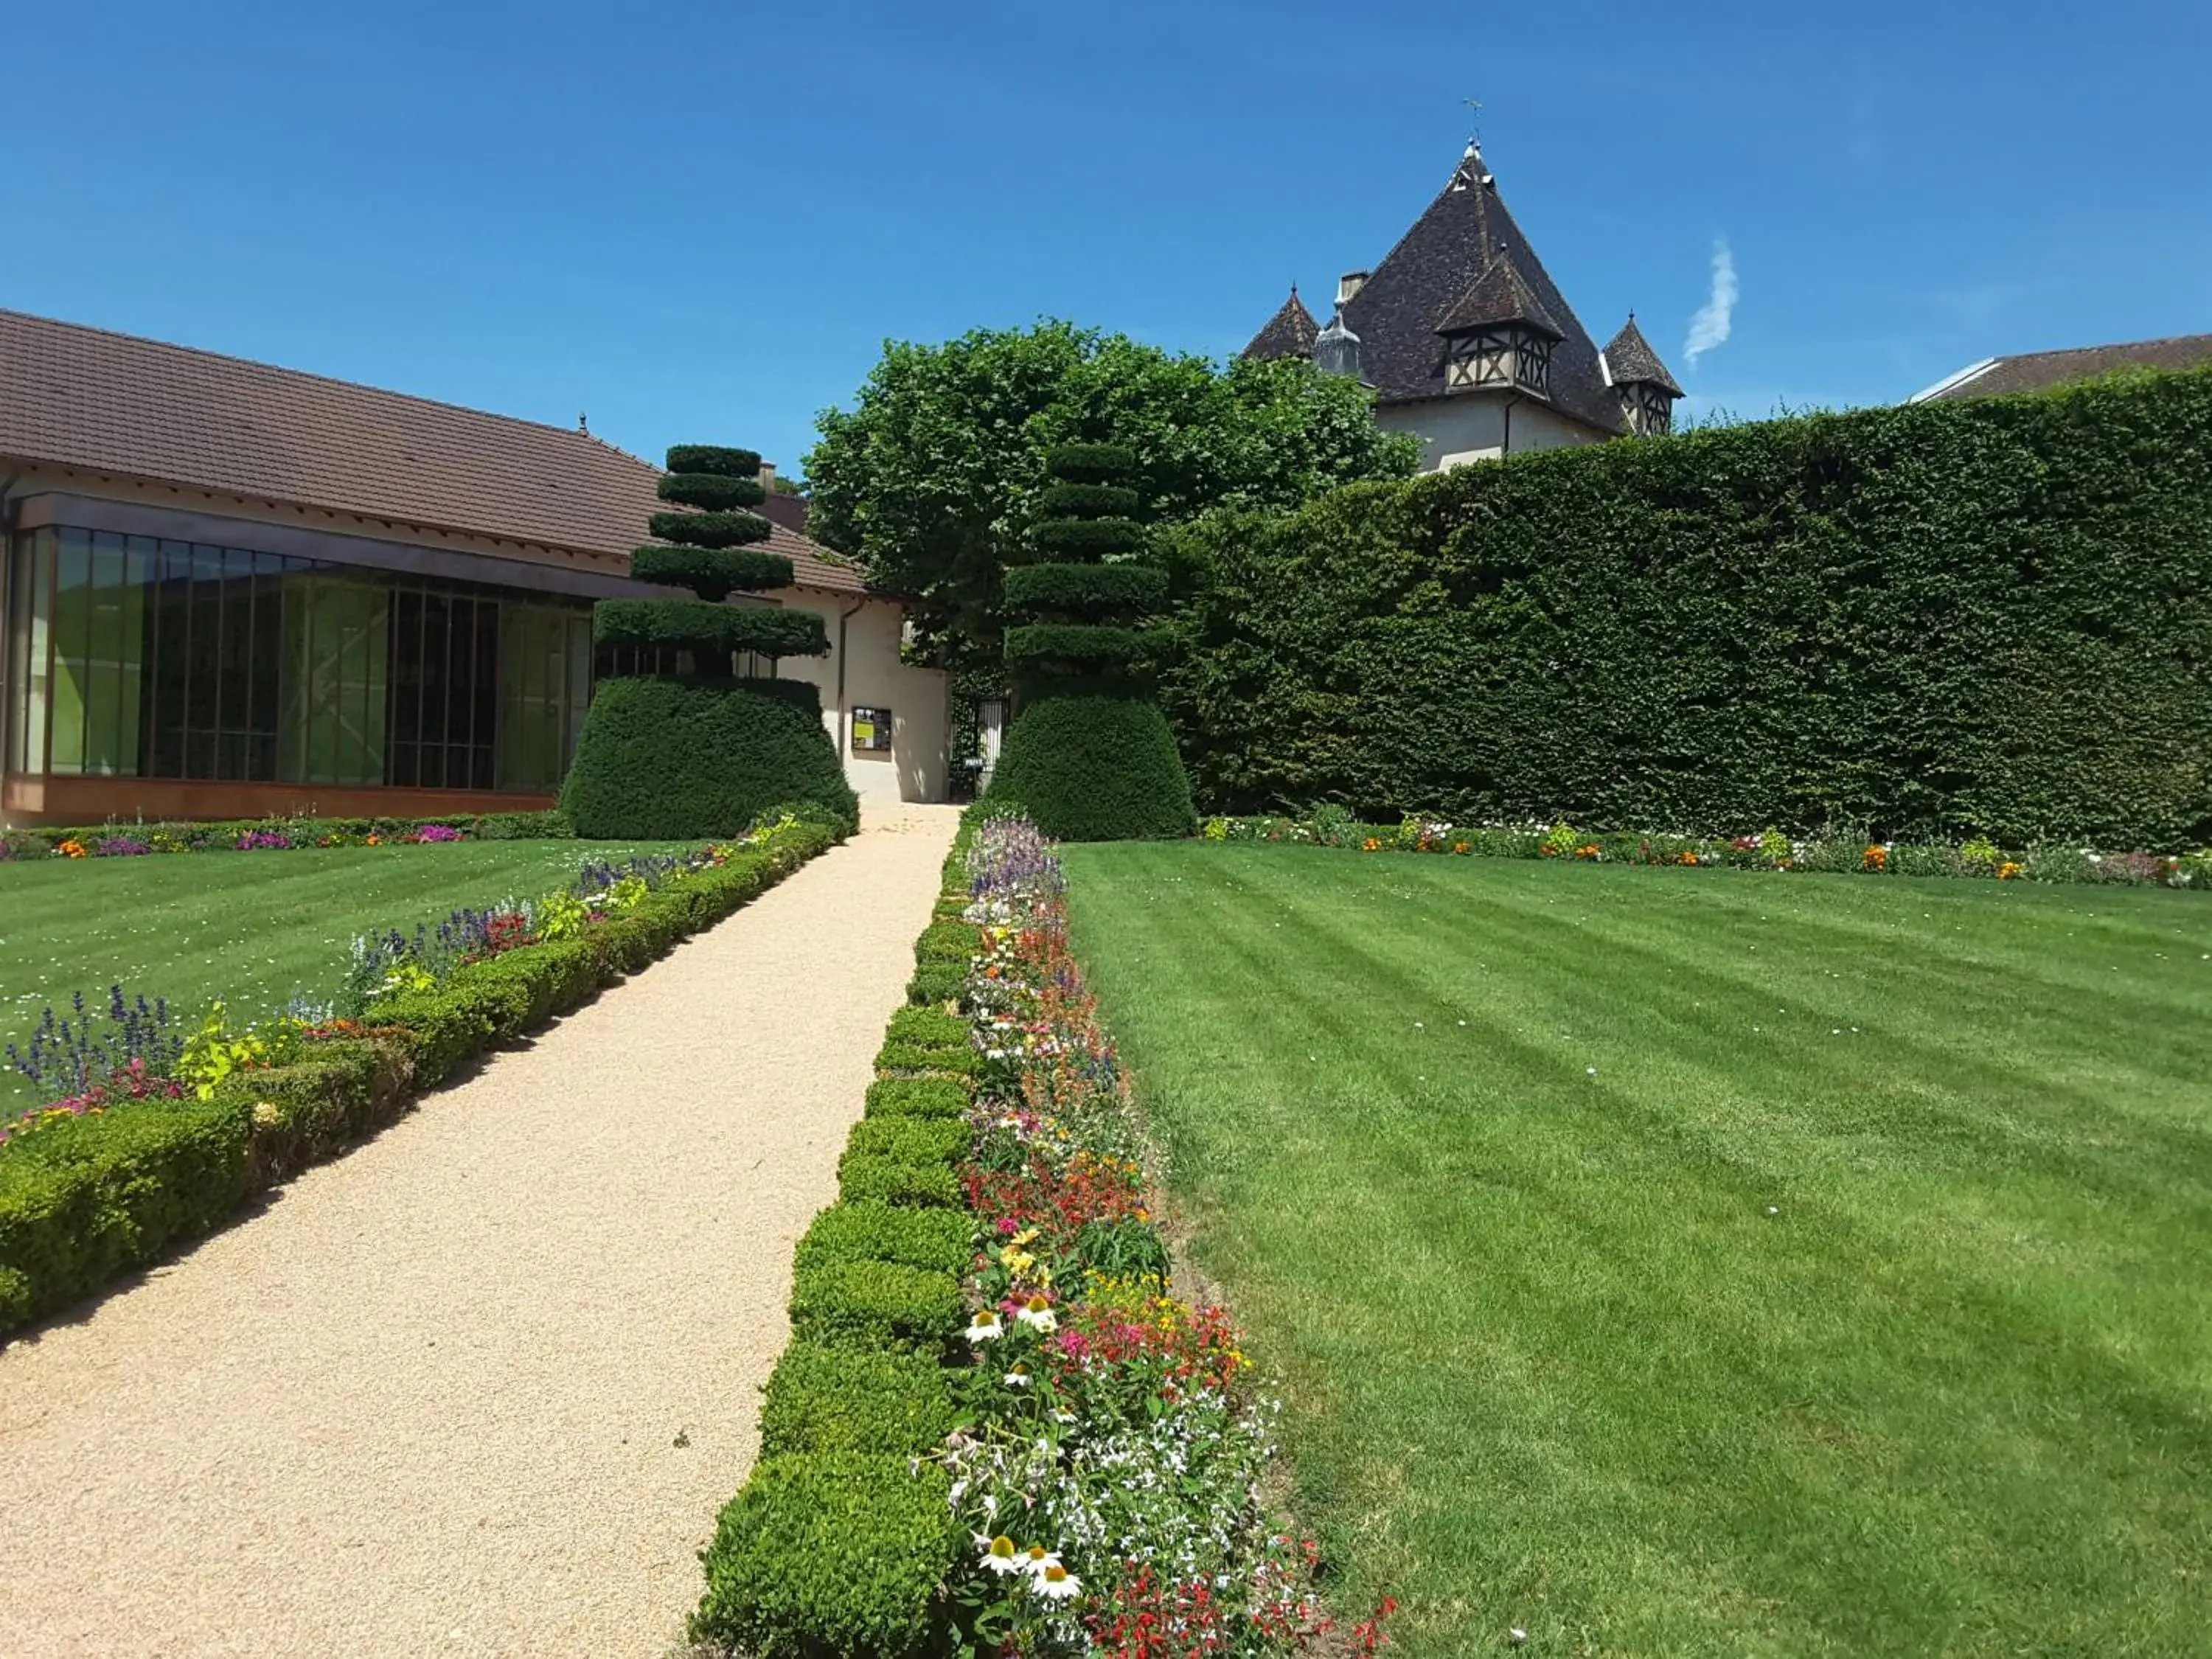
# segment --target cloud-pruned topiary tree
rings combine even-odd
[[[606,599],[594,608],[595,643],[634,651],[657,670],[605,679],[597,687],[561,797],[579,835],[593,838],[684,838],[737,834],[769,807],[814,802],[852,823],[857,810],[811,685],[774,678],[774,664],[785,656],[824,654],[830,649],[823,618],[812,611],[723,603],[732,592],[764,592],[793,583],[791,560],[757,548],[773,533],[769,521],[750,510],[764,498],[757,453],[727,447],[687,445],[671,447],[657,495],[678,509],[651,514],[647,527],[656,541],[632,551],[631,576],[642,581],[690,590],[691,598]],[[737,678],[733,665],[741,655],[769,661],[768,678]]]
[[[1084,443],[1057,446],[1044,459],[1048,477],[1033,543],[1042,562],[1008,568],[1005,577],[1005,656],[1022,706],[1005,739],[990,793],[1026,807],[1045,833],[1064,841],[1187,836],[1196,827],[1189,787],[1170,726],[1134,668],[1147,643],[1143,623],[1165,601],[1167,578],[1158,568],[1126,561],[1143,545],[1133,455],[1122,445]]]

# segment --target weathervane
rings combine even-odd
[[[1461,100],[1471,111],[1471,126],[1470,144],[1480,149],[1480,118],[1483,105],[1480,100],[1470,97]]]

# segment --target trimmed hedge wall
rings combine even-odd
[[[222,1223],[248,1195],[396,1117],[418,1091],[444,1080],[469,1060],[583,1001],[749,902],[846,833],[841,827],[817,822],[788,832],[778,849],[734,853],[727,862],[648,893],[635,908],[571,940],[526,946],[457,969],[438,988],[379,1004],[375,1027],[366,1037],[319,1043],[301,1064],[240,1074],[209,1102],[131,1102],[99,1115],[64,1120],[9,1143],[0,1162],[0,1334],[58,1310]]]
[[[603,681],[591,706],[585,736],[562,788],[562,806],[581,834],[595,838],[680,839],[732,835],[770,808],[793,802],[821,806],[850,830],[857,824],[858,802],[819,720],[818,693],[805,682],[652,678]]]
[[[1879,838],[1948,840],[1982,832],[2013,846],[2058,838],[2177,852],[2212,841],[2212,372],[2130,377],[2044,394],[1861,410],[1518,457],[1398,484],[1352,485],[1285,516],[1220,515],[1182,532],[1176,544],[1195,584],[1165,653],[1161,690],[1201,797],[1223,811],[1337,802],[1376,819],[1429,813],[1464,823],[1534,817],[1708,834],[1853,828]],[[1003,763],[994,787],[1023,797]]]

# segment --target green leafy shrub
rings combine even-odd
[[[909,1004],[933,1007],[961,1001],[965,987],[965,969],[962,965],[947,963],[925,964],[918,968],[908,984],[907,995]]]
[[[964,1083],[951,1079],[927,1078],[881,1079],[869,1086],[866,1098],[866,1111],[868,1116],[910,1116],[950,1118],[963,1116],[972,1103],[972,1093]]]
[[[2212,840],[2212,372],[2099,382],[2038,396],[1932,402],[1742,425],[1647,442],[1549,451],[1398,483],[1352,485],[1285,516],[1221,514],[1175,534],[1174,558],[1193,578],[1161,662],[1161,695],[1207,804],[1225,811],[1327,798],[1376,814],[1419,809],[1470,823],[1565,813],[1578,822],[1729,835],[1768,822],[1800,833],[1855,823],[1902,842],[1982,834],[2014,848],[2049,841],[2176,851]]]
[[[821,1659],[832,1655],[868,1655],[873,1659],[919,1659],[936,1646],[941,1619],[936,1595],[959,1542],[949,1500],[950,1476],[932,1463],[913,1467],[907,1457],[841,1453],[766,1459],[720,1516],[715,1537],[703,1556],[708,1589],[690,1626],[693,1640],[718,1642],[759,1659]]]
[[[691,587],[703,601],[720,601],[733,591],[752,591],[790,584],[793,573],[791,561],[784,556],[738,548],[709,548],[682,545],[664,547],[641,546],[631,556],[631,574],[638,580]]]
[[[733,446],[681,444],[670,447],[665,457],[666,472],[672,475],[702,474],[750,479],[757,483],[763,462],[759,453]]]
[[[1046,486],[1037,495],[1038,514],[1046,520],[1089,519],[1134,519],[1143,504],[1139,490],[1122,485],[1061,481]]]
[[[899,1009],[892,1016],[886,1029],[886,1040],[920,1047],[964,1052],[972,1048],[971,1028],[968,1020],[935,1010],[910,1007]]]
[[[971,958],[981,951],[982,945],[981,928],[963,921],[940,921],[931,924],[918,939],[914,951],[919,963],[943,963],[956,965],[964,972]]]
[[[659,479],[656,491],[661,499],[687,504],[708,512],[723,512],[749,508],[764,501],[766,491],[757,477],[736,477],[723,473],[670,471]]]
[[[758,606],[732,606],[700,599],[607,599],[594,607],[594,638],[600,644],[687,649],[705,656],[721,656],[741,651],[774,657],[820,653],[827,649],[825,625],[820,615],[811,611]],[[726,570],[708,583],[719,586],[731,574]],[[701,683],[720,676],[702,675]]]
[[[920,1163],[849,1151],[842,1155],[838,1167],[840,1197],[849,1201],[872,1200],[902,1206],[950,1207],[963,1205],[965,1196],[957,1172],[950,1164],[938,1162]]]
[[[617,678],[603,683],[591,703],[562,795],[562,808],[587,836],[640,839],[732,835],[773,802],[817,801],[848,823],[857,823],[857,804],[811,688],[803,705],[781,681],[728,679],[737,656],[823,655],[830,648],[822,617],[805,609],[720,604],[732,590],[758,591],[790,585],[793,568],[782,556],[741,550],[773,534],[768,520],[734,507],[759,501],[758,457],[750,451],[696,444],[671,448],[669,471],[656,485],[661,498],[699,510],[650,514],[649,529],[661,542],[633,552],[630,574],[642,580],[691,589],[693,599],[602,600],[594,609],[594,638],[604,644],[673,650],[696,671],[690,677]]]
[[[1095,608],[1147,611],[1158,608],[1167,598],[1168,579],[1165,572],[1149,566],[1045,563],[1010,568],[1004,576],[1004,596],[1008,606],[1032,611],[1085,612]]]
[[[171,1243],[210,1231],[235,1208],[249,1191],[250,1103],[227,1096],[204,1102],[131,1102],[99,1115],[67,1118],[10,1143],[0,1164],[0,1332],[64,1307],[130,1268],[156,1260]]]
[[[598,688],[562,798],[563,811],[589,838],[679,839],[734,836],[774,804],[799,799],[815,804],[850,828],[857,823],[858,803],[821,723],[813,688],[796,682],[706,682],[671,678],[622,678],[605,682]]]
[[[803,1341],[787,1346],[766,1384],[761,1414],[761,1455],[764,1460],[793,1454],[888,1454],[907,1456],[938,1447],[956,1425],[957,1413],[943,1367],[926,1356],[896,1353],[877,1354],[825,1348]]]
[[[895,1206],[873,1200],[838,1202],[821,1210],[801,1238],[794,1254],[795,1267],[803,1269],[835,1262],[881,1261],[908,1267],[959,1275],[968,1269],[974,1252],[975,1223],[968,1211]],[[935,1126],[930,1119],[891,1119],[880,1121]]]
[[[749,512],[660,513],[649,515],[648,532],[665,541],[702,548],[732,549],[766,539],[772,532],[769,520]]]
[[[866,1350],[896,1350],[938,1353],[957,1334],[966,1315],[957,1276],[880,1261],[830,1261],[796,1271],[789,1312],[794,1334],[826,1346]]]
[[[1057,664],[1072,665],[1086,672],[1127,665],[1140,659],[1146,647],[1146,635],[1136,629],[1075,623],[1038,623],[1014,625],[1005,629],[1005,653],[1009,667],[1020,673]]]
[[[952,1163],[969,1148],[970,1135],[965,1122],[917,1117],[885,1115],[861,1121],[852,1128],[847,1143],[846,1156],[872,1156],[917,1164]]]
[[[879,1073],[930,1073],[963,1076],[980,1076],[984,1066],[983,1058],[971,1048],[955,1050],[929,1048],[892,1041],[886,1042],[876,1055],[875,1066]]]
[[[1046,835],[1065,842],[1175,838],[1194,835],[1197,820],[1173,733],[1158,705],[1136,696],[1092,695],[1044,696],[1021,712],[1006,734],[990,793],[1022,802]]]
[[[1034,538],[1036,547],[1049,557],[1060,559],[1104,558],[1133,551],[1143,544],[1143,529],[1135,521],[1127,519],[1101,518],[1046,520],[1036,526]]]

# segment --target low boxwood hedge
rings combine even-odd
[[[955,920],[933,922],[918,939],[914,951],[918,963],[951,963],[964,971],[972,957],[982,951],[982,929],[974,925]]]
[[[209,1232],[233,1212],[250,1191],[251,1102],[227,1098],[206,1103],[138,1102],[51,1124],[13,1141],[0,1164],[0,1332],[75,1301],[126,1270],[156,1260],[171,1243]]]
[[[930,1272],[963,1273],[974,1260],[975,1225],[966,1209],[902,1207],[873,1200],[836,1202],[820,1212],[797,1245],[793,1264],[799,1270],[840,1262],[878,1261]],[[890,1120],[924,1126],[927,1120]]]
[[[223,1221],[253,1188],[283,1178],[397,1115],[418,1091],[443,1081],[484,1050],[586,1000],[603,986],[650,963],[685,937],[718,921],[843,836],[843,827],[823,821],[787,830],[779,849],[735,852],[726,861],[648,893],[632,911],[594,926],[579,939],[523,947],[457,969],[435,988],[382,1001],[366,1036],[317,1044],[296,1064],[238,1074],[209,1102],[143,1102],[52,1124],[9,1142],[0,1161],[0,1334],[55,1310]]]
[[[866,1453],[910,1455],[938,1448],[957,1425],[956,1406],[945,1370],[932,1358],[914,1354],[864,1352],[822,1347],[811,1342],[795,1341],[787,1346],[766,1383],[761,1416],[761,1455],[764,1459],[796,1453]]]
[[[938,1592],[959,1541],[949,1499],[950,1478],[940,1467],[903,1456],[842,1452],[765,1458],[720,1517],[715,1537],[703,1556],[708,1589],[690,1626],[694,1641],[717,1642],[759,1659],[823,1659],[823,1656],[871,1656],[872,1659],[919,1659],[935,1644]]]
[[[920,965],[908,984],[906,995],[910,1004],[921,1006],[940,1006],[962,1001],[965,985],[965,969],[963,965],[948,963],[933,963]]]
[[[838,1165],[840,1197],[848,1200],[873,1200],[902,1206],[958,1207],[963,1204],[963,1191],[956,1171],[948,1164],[912,1161],[848,1151],[842,1156]]]
[[[959,1279],[956,1273],[909,1267],[890,1261],[823,1261],[795,1273],[789,1313],[794,1334],[834,1347],[938,1353],[957,1334],[966,1316]]]
[[[875,1156],[915,1164],[953,1164],[969,1147],[972,1138],[968,1124],[962,1121],[917,1117],[881,1116],[866,1119],[854,1126],[847,1144],[845,1157]]]
[[[878,1079],[866,1092],[866,1116],[903,1115],[956,1119],[966,1114],[974,1098],[969,1085],[959,1079],[946,1078],[896,1078]]]
[[[936,1010],[906,1006],[894,1013],[886,1029],[886,1040],[926,1048],[964,1052],[972,1048],[969,1024],[965,1019]]]
[[[918,1046],[893,1041],[886,1042],[875,1058],[878,1073],[939,1073],[964,1076],[980,1075],[983,1066],[982,1057],[971,1048],[957,1051]]]

